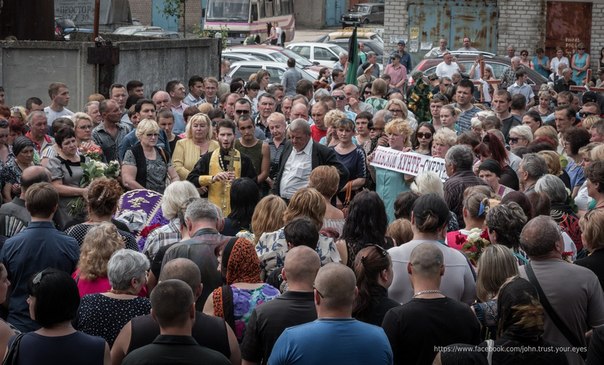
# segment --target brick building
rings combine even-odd
[[[604,14],[604,0],[576,2],[566,1],[524,0],[385,0],[386,11],[384,29],[385,49],[395,49],[398,38],[408,41],[408,50],[413,56],[416,64],[430,46],[437,46],[439,37],[443,37],[449,41],[449,49],[461,48],[461,41],[464,36],[470,36],[477,48],[503,55],[508,45],[514,45],[517,51],[527,49],[532,55],[536,47],[544,47],[549,56],[557,46],[567,49],[567,53],[572,53],[579,42],[584,42],[591,56],[592,67],[598,67],[600,49],[604,46],[604,24],[600,20]]]

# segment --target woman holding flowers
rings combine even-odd
[[[88,114],[81,112],[77,112],[72,117],[74,124],[76,143],[78,147],[79,153],[93,160],[100,161],[105,161],[102,150],[92,139],[92,129],[94,128],[92,119]]]
[[[166,178],[169,177],[173,181],[180,181],[179,177],[177,173],[164,150],[156,146],[159,134],[159,126],[154,120],[148,119],[144,119],[138,125],[136,131],[136,136],[140,141],[125,153],[122,168],[122,174],[124,186],[129,190],[138,189],[149,189],[163,194],[166,184]]]
[[[76,199],[85,195],[86,189],[80,186],[84,172],[81,164],[87,162],[86,157],[78,153],[78,147],[74,129],[70,127],[64,127],[55,134],[55,140],[58,151],[57,156],[49,158],[48,168],[51,173],[52,183],[59,194],[59,208],[56,214],[56,221],[63,230],[69,221],[74,220],[83,220],[83,212],[76,212],[71,209],[71,203]]]

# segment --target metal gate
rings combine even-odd
[[[592,18],[592,3],[580,2],[570,2],[548,1],[547,4],[546,37],[545,42],[546,52],[550,57],[555,56],[555,50],[558,46],[563,48],[566,56],[570,58],[576,51],[577,45],[581,42],[585,45],[587,53],[590,53]]]
[[[496,0],[457,0],[453,1],[435,0],[411,0],[408,6],[409,21],[408,32],[405,36],[409,39],[408,51],[422,57],[431,47],[437,47],[439,39],[443,36],[448,42],[448,49],[455,50],[462,47],[462,41],[464,37],[470,37],[474,48],[484,51],[496,53],[497,49],[497,37],[498,9]]]
[[[152,25],[161,27],[165,30],[170,31],[178,31],[179,18],[175,17],[168,16],[163,13],[164,0],[152,0]]]
[[[327,0],[324,2],[325,6],[325,26],[337,26],[341,24],[340,20],[342,15],[346,12],[346,0]]]

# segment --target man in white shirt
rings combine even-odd
[[[338,190],[341,190],[348,180],[349,173],[345,166],[340,163],[333,149],[312,141],[310,127],[307,121],[303,119],[294,119],[289,126],[290,140],[291,144],[286,147],[280,159],[279,166],[279,172],[275,180],[273,188],[273,192],[288,201],[298,189],[307,187],[311,171],[318,166],[327,165],[333,165],[338,169],[340,177],[340,182]]]
[[[469,37],[464,37],[463,40],[463,45],[462,47],[458,49],[458,51],[473,52],[479,51],[477,49],[471,46],[471,41]]]
[[[65,107],[69,104],[68,103],[70,98],[69,94],[69,90],[65,84],[60,82],[56,82],[49,85],[48,93],[51,100],[51,104],[43,109],[46,115],[47,121],[48,126],[50,127],[55,119],[62,117],[71,117],[74,113]]]
[[[424,57],[425,58],[439,57],[449,50],[447,48],[447,40],[443,38],[442,37],[439,41],[439,47],[435,47],[430,50]]]
[[[516,71],[516,82],[508,87],[507,90],[512,96],[516,94],[521,94],[525,97],[527,102],[526,107],[529,108],[536,104],[535,103],[534,96],[535,96],[531,86],[526,83],[528,76],[524,69],[520,69]]]
[[[462,65],[457,63],[455,57],[448,51],[443,54],[443,62],[437,65],[435,73],[439,77],[447,77],[451,78],[453,74],[463,72],[465,72],[465,67]]]

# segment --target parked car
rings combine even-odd
[[[71,33],[78,32],[88,33],[92,33],[94,30],[87,28],[81,28],[76,26],[72,19],[61,17],[55,17],[55,30],[54,32],[55,40],[69,40]]]
[[[339,52],[344,52],[347,50],[336,44],[325,43],[307,42],[300,42],[298,43],[290,43],[286,48],[291,50],[296,53],[312,62],[317,62],[326,67],[332,67],[339,59]]]
[[[296,60],[296,67],[297,67],[306,71],[310,74],[315,76],[315,79],[318,76],[319,72],[322,67],[316,64],[311,62],[307,59],[288,49],[276,46],[262,45],[255,45],[251,46],[238,46],[230,47],[222,51],[222,55],[233,53],[241,53],[250,55],[260,60],[278,62],[282,62],[285,66],[288,59],[292,58]]]
[[[179,32],[167,31],[160,27],[156,26],[150,26],[134,25],[132,26],[126,26],[117,28],[113,33],[114,34],[128,35],[150,37],[157,38],[161,38],[176,39],[181,38]]]
[[[232,63],[236,62],[243,61],[257,60],[259,58],[257,58],[252,55],[247,55],[249,54],[230,52],[232,53],[222,53],[222,59],[225,59]]]
[[[483,52],[479,52],[483,54],[486,64],[490,66],[493,69],[494,77],[500,79],[503,75],[511,66],[510,59],[497,56],[491,53]],[[420,61],[409,75],[411,75],[417,71],[422,71],[427,76],[435,73],[437,65],[443,61],[442,55],[441,57],[427,58]],[[532,88],[536,96],[541,85],[548,82],[548,80],[536,71],[528,68],[526,68],[528,77],[527,82]],[[465,68],[467,74],[475,61],[478,53],[473,53],[454,51],[450,53],[455,55],[458,64],[462,64]],[[410,82],[412,85],[413,81],[411,78]]]
[[[232,63],[229,71],[227,75],[232,79],[239,78],[246,80],[248,80],[250,75],[257,72],[261,69],[267,70],[270,74],[270,83],[276,83],[280,84],[283,75],[288,68],[287,65],[280,62],[267,61],[261,60],[253,60],[251,61],[241,61]],[[304,79],[311,81],[311,82],[317,79],[316,78],[304,70],[300,70],[301,73]]]
[[[378,56],[378,61],[381,65],[383,63],[384,45],[383,39],[375,32],[364,31],[363,29],[357,29],[357,38],[359,42],[363,42],[365,48],[365,52],[372,51]],[[317,39],[316,42],[320,42],[336,44],[348,51],[349,40],[352,35],[352,30],[341,30],[343,31],[333,32],[322,36]]]
[[[346,14],[342,15],[341,20],[342,26],[366,25],[370,23],[375,23],[384,24],[384,3],[361,3],[358,4]]]

